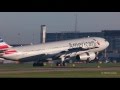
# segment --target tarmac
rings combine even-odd
[[[19,73],[32,72],[49,72],[62,71],[115,71],[113,70],[118,71],[120,71],[120,67],[106,67],[108,68],[104,67],[106,68],[100,67],[98,67],[94,68],[96,67],[88,68],[83,68],[79,67],[81,68],[75,67],[56,67],[58,68],[54,67],[50,68],[38,67],[34,67],[36,68],[25,68],[11,69],[0,69],[0,74],[5,73]]]

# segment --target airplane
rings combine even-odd
[[[49,42],[42,44],[30,45],[15,47],[13,47],[4,42],[1,38],[0,41],[0,58],[2,58],[18,62],[19,63],[34,61],[33,66],[44,66],[44,62],[46,62],[50,59],[54,61],[56,60],[57,61],[56,65],[65,66],[66,61],[71,58],[74,57],[76,57],[77,60],[85,61],[83,60],[88,61],[95,60],[97,57],[98,53],[104,50],[109,46],[109,42],[105,39],[100,37],[85,37],[83,38],[73,39],[69,40],[57,41],[53,42]]]

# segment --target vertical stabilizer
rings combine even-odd
[[[2,50],[12,47],[9,45],[5,42],[4,42],[2,38],[1,37],[0,40],[0,50]]]

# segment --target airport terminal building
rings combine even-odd
[[[46,42],[50,42],[63,40],[74,39],[76,38],[89,37],[87,36],[91,37],[95,36],[96,37],[102,37],[108,40],[110,44],[108,48],[107,47],[108,58],[110,55],[110,58],[114,58],[112,57],[119,58],[120,60],[120,30],[103,30],[100,32],[76,32],[78,33],[72,32],[68,32],[54,33],[47,33],[46,36]]]

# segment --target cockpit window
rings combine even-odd
[[[95,41],[96,41],[96,39],[92,39]]]
[[[96,39],[93,39],[99,46],[100,44]]]

